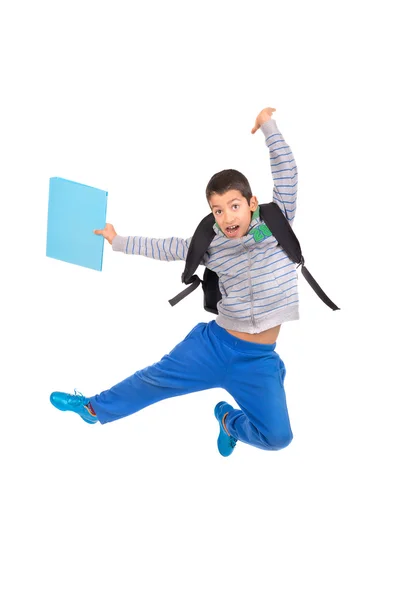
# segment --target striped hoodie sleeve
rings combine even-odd
[[[273,201],[278,204],[284,214],[290,223],[293,221],[296,209],[297,191],[298,176],[297,175],[297,166],[290,147],[285,141],[276,124],[275,120],[271,119],[260,126],[265,136],[265,142],[269,149],[270,155],[271,170],[274,183],[273,194]]]
[[[186,260],[191,238],[185,239],[174,237],[164,239],[160,239],[137,236],[131,236],[125,237],[117,235],[112,242],[112,249],[126,254],[139,255],[159,260],[167,261]]]

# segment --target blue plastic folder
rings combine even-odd
[[[108,192],[82,184],[57,177],[50,178],[48,212],[47,237],[46,256],[77,265],[101,271],[103,259],[104,237],[93,233],[93,229],[101,229],[105,227]]]

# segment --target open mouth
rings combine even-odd
[[[228,227],[227,226],[226,231],[228,234],[232,234],[236,232],[239,227],[238,225],[233,225],[235,226]]]

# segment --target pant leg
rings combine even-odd
[[[225,371],[225,355],[219,351],[218,347],[209,337],[209,323],[198,323],[184,340],[158,362],[135,373],[111,388],[89,399],[101,423],[110,422],[134,413],[152,404],[164,399],[195,392],[216,387],[222,387],[222,378]]]
[[[286,370],[283,362],[275,351],[271,350],[263,356],[251,356],[251,354],[239,354],[230,366],[229,374],[225,388],[233,397],[241,409],[229,412],[225,422],[227,429],[232,436],[243,442],[265,450],[278,450],[287,446],[293,438],[288,414],[284,384]]]

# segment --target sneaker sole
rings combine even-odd
[[[223,414],[230,411],[235,409],[230,405],[224,401],[220,401],[215,407],[214,410],[214,414],[219,424],[220,430],[217,441],[217,445],[218,451],[222,457],[228,457],[233,453],[234,448],[227,453],[221,451],[219,445],[220,438],[222,441],[227,434],[225,430],[218,415],[220,407],[225,404],[225,407],[229,407],[228,410],[224,410]]]
[[[60,406],[54,403],[50,396],[50,401],[53,406],[57,409],[64,412],[72,412],[76,414],[82,418],[85,422],[91,424],[95,424],[99,421],[97,417],[94,421],[93,418],[90,418],[89,413],[88,412],[88,417],[85,416],[72,410],[67,406],[63,405]]]

